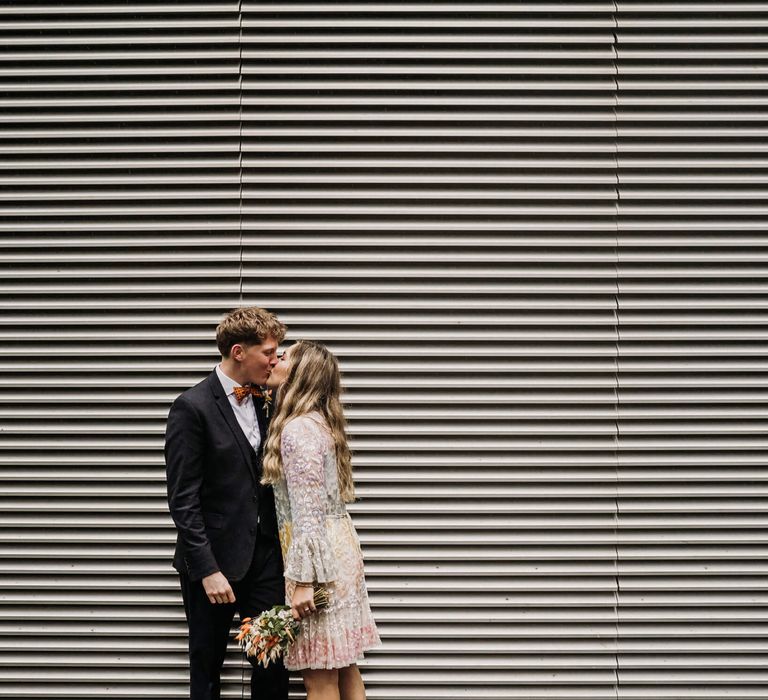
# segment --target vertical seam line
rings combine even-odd
[[[615,574],[614,605],[615,640],[614,693],[618,700],[620,680],[619,673],[620,664],[619,641],[619,597],[620,587],[619,564],[619,498],[618,494],[619,480],[619,434],[620,430],[619,413],[620,402],[619,391],[620,317],[618,313],[620,301],[619,270],[619,217],[620,189],[618,149],[619,134],[618,129],[618,38],[617,1],[613,1],[613,22],[614,26],[612,50],[613,56],[614,82],[613,108],[614,124],[614,186],[615,190],[614,209],[614,316],[615,338],[614,371],[614,485],[614,570]]]
[[[243,304],[244,271],[243,266],[244,253],[243,244],[243,116],[242,111],[243,103],[242,45],[243,41],[242,28],[242,0],[238,0],[238,225],[239,247],[239,268],[238,295],[240,306]]]

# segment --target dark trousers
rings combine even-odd
[[[285,602],[285,591],[280,548],[276,539],[259,536],[250,568],[243,580],[230,582],[237,602],[230,604],[211,604],[200,581],[192,582],[185,574],[180,574],[182,595],[189,628],[190,684],[190,700],[220,700],[220,677],[235,611],[241,617],[255,617],[264,610]],[[266,669],[256,663],[254,657],[247,657],[252,666],[251,687],[251,700],[286,700],[288,696],[288,674],[281,661],[270,663]]]

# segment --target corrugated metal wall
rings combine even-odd
[[[186,694],[185,623],[170,559],[174,533],[166,510],[161,445],[171,398],[206,374],[216,361],[212,330],[224,311],[244,301],[277,310],[295,336],[326,340],[343,359],[361,500],[353,507],[384,645],[363,668],[370,699],[517,698],[745,699],[766,694],[766,243],[766,82],[768,3],[376,3],[136,2],[44,3],[17,0],[0,8],[0,203],[3,375],[0,390],[0,698],[183,698]],[[234,648],[225,669],[227,698],[243,696],[243,663]]]
[[[618,166],[619,170],[618,299],[618,528],[618,693],[625,698],[752,698],[768,696],[766,522],[766,331],[768,291],[766,181],[768,3],[666,3],[618,2]]]

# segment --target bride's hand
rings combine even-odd
[[[301,619],[313,613],[316,609],[314,602],[314,590],[312,586],[296,586],[291,602],[292,614],[295,619]]]

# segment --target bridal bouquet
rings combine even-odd
[[[258,618],[243,618],[240,630],[236,637],[247,656],[254,656],[265,668],[286,652],[295,639],[300,629],[300,622],[293,618],[291,607],[287,605],[278,605],[260,614]],[[324,587],[314,589],[314,604],[318,610],[328,605],[328,592]]]

